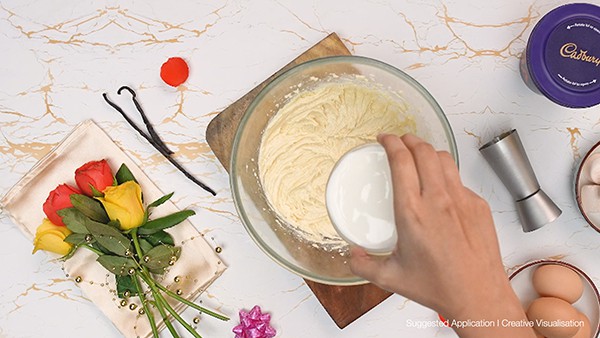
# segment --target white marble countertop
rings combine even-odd
[[[302,280],[277,265],[259,250],[244,230],[233,206],[227,175],[204,140],[205,127],[215,115],[296,56],[332,32],[336,32],[354,54],[376,58],[400,68],[421,82],[444,108],[457,138],[463,179],[468,186],[485,197],[492,206],[507,271],[529,260],[557,256],[584,269],[597,283],[600,276],[600,234],[589,227],[578,212],[572,193],[573,172],[582,156],[599,140],[600,107],[576,110],[563,108],[528,90],[518,74],[518,61],[530,31],[543,14],[566,1],[548,0],[342,1],[230,1],[189,2],[75,1],[1,1],[0,10],[0,195],[4,193],[79,122],[90,118],[97,122],[163,191],[176,191],[175,203],[181,208],[191,207],[198,213],[191,220],[212,245],[224,248],[220,255],[230,268],[200,297],[204,304],[217,308],[233,318],[229,323],[203,318],[197,328],[204,337],[232,337],[238,311],[257,304],[270,313],[279,337],[454,337],[449,329],[419,329],[408,326],[408,321],[437,319],[435,312],[395,295],[340,331]],[[4,213],[0,215],[0,242],[0,337],[120,337],[120,333],[82,294],[76,285],[46,253],[31,254],[32,244]],[[558,220],[533,233],[523,234],[510,196],[476,149],[488,139],[510,128],[517,128],[543,188],[564,211]],[[123,84],[137,89],[139,98],[157,129],[188,170],[217,190],[218,196],[213,198],[182,176],[101,99],[102,92],[113,93]],[[179,90],[166,86],[159,77],[160,65],[171,56],[183,56],[191,66],[190,78]],[[183,317],[191,321],[198,313],[187,309]]]

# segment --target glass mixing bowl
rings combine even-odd
[[[248,233],[261,249],[276,262],[290,271],[312,281],[333,285],[354,285],[366,283],[366,281],[352,274],[348,265],[348,248],[331,248],[306,241],[271,207],[266,198],[259,177],[258,158],[262,135],[269,121],[288,100],[297,92],[311,89],[325,82],[340,81],[353,81],[373,88],[407,106],[416,123],[416,134],[431,143],[439,150],[447,150],[458,163],[457,151],[454,137],[450,126],[441,108],[430,94],[415,80],[403,72],[385,63],[369,58],[354,56],[335,56],[313,60],[299,65],[287,71],[276,78],[263,89],[249,106],[238,127],[232,147],[230,182],[236,209]]]

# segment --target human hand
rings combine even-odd
[[[492,216],[487,202],[462,184],[458,169],[449,153],[436,151],[432,146],[416,136],[408,134],[400,138],[394,135],[379,135],[378,140],[385,148],[390,165],[394,196],[394,208],[398,237],[396,249],[388,256],[371,256],[362,249],[357,247],[351,249],[350,269],[356,274],[387,290],[397,293],[435,310],[447,319],[466,320],[526,320],[526,316],[512,288],[504,271]],[[513,337],[535,337],[532,328],[507,328],[495,327],[490,329],[464,328],[454,328],[462,337],[506,337],[508,330]]]

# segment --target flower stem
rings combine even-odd
[[[207,314],[213,317],[227,322],[230,318],[226,316],[219,314],[207,309],[192,302],[178,295],[162,285],[158,284],[156,286],[161,290],[171,297],[195,309],[199,311]]]
[[[186,330],[191,333],[194,337],[199,338],[203,338],[198,334],[193,327],[192,327],[182,318],[177,313],[167,302],[165,298],[159,293],[161,291],[157,291],[157,293],[158,299],[169,313],[182,325],[183,325]]]
[[[160,300],[155,291],[156,290],[152,290],[152,293],[155,300],[155,304],[164,322],[171,334],[173,338],[180,338],[179,334],[177,332],[170,321],[166,313]]]
[[[148,284],[151,289],[158,308],[168,328],[171,324],[166,317],[166,314],[164,314],[164,308],[189,332],[196,338],[202,338],[184,319],[180,317],[177,313],[170,305],[162,295],[156,286],[160,284],[154,282],[149,276],[140,273],[140,277]]]
[[[138,228],[134,228],[131,232],[130,234],[132,238],[134,245],[135,250],[139,260],[143,259],[143,254],[140,246],[139,241],[137,234]]]
[[[138,297],[140,298],[143,308],[147,316],[152,329],[153,337],[155,338],[159,338],[159,334],[156,325],[153,314],[148,306],[148,301],[145,296],[144,294],[137,275],[132,277],[133,280],[138,293]]]
[[[174,338],[178,337],[177,333],[168,319],[164,311],[165,309],[189,332],[196,338],[202,338],[171,306],[163,296],[160,291],[161,290],[165,291],[168,295],[185,304],[222,320],[228,320],[228,318],[215,313],[186,300],[172,292],[160,284],[155,282],[145,266],[141,266],[141,270],[137,273],[142,280],[149,286],[152,292],[157,308],[161,314],[165,323],[169,329]],[[137,228],[134,228],[131,233],[138,259],[142,259],[143,256],[137,235]]]
[[[149,277],[149,274],[145,266],[138,264],[140,267],[140,271],[137,271],[135,281],[138,275],[150,288],[157,308],[164,322],[171,334],[173,338],[180,338],[177,332],[173,326],[164,310],[160,297],[159,291],[156,289],[154,281]],[[138,259],[142,259],[143,255],[139,242],[137,235],[138,228],[134,228],[130,234],[132,238]]]
[[[92,247],[91,246],[86,244],[82,244],[81,246],[86,248],[91,251],[95,253],[99,256],[101,256],[105,254],[101,251]]]

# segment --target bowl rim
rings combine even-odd
[[[575,265],[561,260],[553,259],[537,259],[528,262],[524,264],[511,273],[508,278],[509,282],[520,273],[529,268],[535,266],[540,265],[547,265],[552,264],[561,266],[569,268],[579,274],[589,284],[593,291],[596,298],[596,302],[598,306],[599,313],[600,315],[600,293],[597,286],[589,275],[581,269]],[[600,333],[600,319],[599,317],[596,329],[593,335],[594,338],[598,337]]]
[[[380,68],[399,77],[408,83],[424,97],[434,110],[444,130],[446,138],[449,142],[449,151],[458,166],[459,160],[458,151],[454,134],[448,119],[442,108],[429,92],[413,78],[401,70],[382,61],[367,57],[352,55],[340,55],[336,56],[330,56],[309,60],[294,66],[278,75],[263,88],[259,92],[249,105],[242,116],[236,130],[232,144],[229,166],[230,170],[229,181],[235,208],[246,231],[261,250],[280,266],[306,279],[319,283],[330,285],[347,286],[366,284],[370,282],[360,277],[339,279],[319,276],[290,262],[269,247],[254,231],[250,221],[247,217],[239,193],[239,189],[236,178],[237,174],[235,167],[236,155],[240,147],[240,140],[241,134],[252,112],[261,100],[276,86],[291,75],[314,65],[349,62]]]
[[[595,231],[600,232],[600,226],[591,221],[586,212],[583,208],[581,199],[580,188],[581,177],[583,173],[583,168],[591,156],[597,153],[600,154],[600,152],[596,151],[600,148],[600,141],[593,145],[590,149],[581,160],[577,169],[573,186],[576,203],[578,209],[580,213],[586,221]]]

